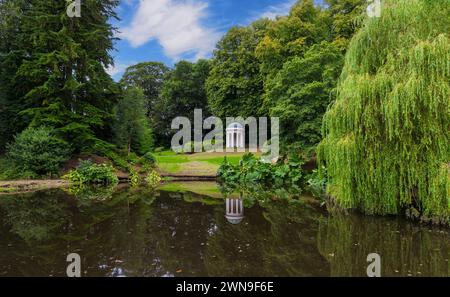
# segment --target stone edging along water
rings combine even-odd
[[[52,180],[20,180],[4,181],[0,181],[0,195],[18,194],[22,193],[33,192],[43,190],[61,188],[66,188],[70,185],[69,181],[62,179],[56,179]],[[171,175],[163,174],[162,177],[167,181],[214,181],[218,178],[215,176],[205,176],[183,175]],[[128,183],[128,178],[119,177],[119,183]]]
[[[58,179],[56,180],[22,180],[4,181],[0,181],[0,195],[12,194],[21,193],[31,192],[48,189],[61,188],[68,187],[70,183],[66,180]]]

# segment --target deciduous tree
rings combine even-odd
[[[202,109],[204,118],[210,116],[205,88],[205,82],[208,77],[210,69],[209,61],[205,60],[200,60],[195,63],[184,61],[178,62],[173,70],[168,73],[162,90],[161,101],[157,108],[158,112],[155,116],[157,125],[156,128],[164,137],[164,146],[170,146],[170,138],[172,134],[171,126],[172,120],[178,117],[187,117],[193,121],[195,109]]]
[[[319,145],[319,155],[322,165],[326,165],[329,179],[328,192],[343,208],[356,208],[370,214],[397,214],[406,212],[413,216],[448,223],[450,219],[450,137],[450,38],[449,34],[450,22],[450,6],[448,0],[386,0],[380,17],[366,19],[363,27],[351,41],[337,91],[337,99],[326,114],[324,120],[325,139]]]
[[[264,113],[260,109],[262,106],[263,82],[263,77],[260,72],[260,65],[255,54],[256,47],[264,36],[267,20],[261,20],[247,27],[234,27],[226,34],[218,44],[211,63],[211,72],[206,84],[209,106],[214,115],[222,118],[229,117],[239,117],[258,116]]]

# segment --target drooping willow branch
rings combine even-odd
[[[329,179],[328,193],[344,208],[358,208],[369,214],[397,214],[412,208],[423,218],[432,218],[438,222],[450,223],[450,0],[427,1],[423,0],[389,0],[384,2],[381,18],[367,18],[365,25],[353,39],[347,53],[345,66],[339,83],[337,99],[325,115],[323,132],[325,137],[318,149],[320,162],[326,166]]]

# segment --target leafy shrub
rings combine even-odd
[[[109,185],[118,183],[118,178],[115,174],[114,168],[110,165],[104,164],[94,164],[89,160],[80,161],[78,168],[69,172],[65,177],[72,183],[81,185],[86,184],[98,184]]]
[[[218,175],[225,183],[240,184],[262,183],[270,187],[274,186],[275,187],[286,185],[298,185],[302,180],[302,164],[299,160],[291,159],[288,161],[281,160],[274,164],[264,163],[251,154],[245,154],[239,165],[232,165],[226,158],[218,171]]]
[[[14,163],[9,159],[5,157],[0,157],[0,180],[26,179],[31,179],[40,177],[39,176],[39,175],[33,172],[29,171],[24,171],[16,167]]]
[[[139,162],[139,158],[137,154],[133,152],[132,152],[128,154],[127,158],[127,162],[130,164],[134,165],[138,163]]]
[[[323,198],[326,194],[326,189],[327,179],[319,174],[318,170],[314,170],[309,176],[308,180],[307,182],[309,191],[311,192],[314,197],[319,198]]]
[[[159,147],[155,149],[154,152],[157,153],[163,152],[165,149],[164,147]]]
[[[156,159],[154,155],[150,152],[148,152],[141,158],[145,161],[143,162],[151,165],[154,165],[156,163]]]
[[[38,175],[53,174],[57,174],[60,166],[63,162],[69,159],[72,151],[70,145],[66,142],[54,136],[54,130],[45,126],[37,128],[28,128],[16,136],[14,142],[7,147],[7,156],[13,163],[17,169],[23,172],[30,172]]]
[[[125,157],[122,157],[117,151],[117,150],[114,145],[111,144],[102,140],[96,140],[92,150],[85,152],[87,154],[91,153],[106,157],[112,161],[114,166],[121,169],[122,170],[129,170],[129,165]]]
[[[112,151],[106,151],[106,153],[102,154],[104,156],[111,160],[115,167],[127,171],[129,168],[129,164],[126,159],[117,153],[111,150]]]

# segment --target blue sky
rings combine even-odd
[[[296,0],[121,0],[121,5],[116,9],[121,20],[112,23],[119,28],[121,40],[116,43],[116,50],[113,54],[115,61],[115,67],[107,70],[117,81],[121,77],[126,67],[144,61],[160,61],[170,66],[182,59],[194,61],[200,58],[209,58],[216,43],[231,26],[246,25],[259,18],[264,17],[274,18],[278,15],[286,15]]]

